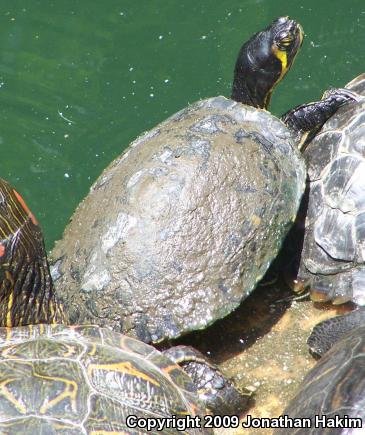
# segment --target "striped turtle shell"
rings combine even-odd
[[[7,181],[0,179],[0,310],[0,326],[17,326],[35,323],[51,323],[57,320],[63,320],[60,308],[56,305],[42,233],[37,221],[21,196]]]
[[[65,434],[69,435],[84,434],[128,434],[147,433],[142,429],[129,429],[126,420],[128,415],[146,418],[182,417],[204,413],[190,379],[178,366],[152,347],[139,341],[97,326],[87,326],[69,327],[61,325],[38,325],[18,328],[0,328],[0,432],[8,434]],[[164,428],[163,434],[178,433],[176,429]],[[192,429],[182,433],[211,433]]]

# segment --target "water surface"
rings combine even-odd
[[[315,0],[289,1],[277,0],[224,0],[217,2],[206,0],[138,0],[109,0],[102,2],[79,0],[54,2],[45,0],[22,1],[2,0],[0,16],[0,141],[2,152],[0,176],[9,180],[21,191],[43,226],[48,248],[59,238],[73,211],[100,172],[140,133],[197,99],[220,94],[229,95],[235,58],[242,42],[279,15],[290,15],[302,24],[307,35],[302,51],[287,78],[277,89],[272,101],[272,111],[279,114],[300,103],[317,99],[329,86],[342,86],[365,69],[365,1]]]

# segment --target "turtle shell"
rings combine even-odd
[[[304,187],[305,170],[300,156],[293,144],[293,138],[284,124],[266,111],[246,106],[223,97],[217,97],[198,102],[179,112],[138,139],[104,171],[75,213],[61,240],[53,251],[53,275],[57,292],[72,323],[98,323],[134,335],[147,342],[176,337],[189,331],[203,328],[232,311],[254,288],[275,256],[295,216]]]
[[[296,429],[283,429],[275,431],[275,435],[286,434],[320,435],[347,434],[363,433],[363,429],[348,429],[352,426],[342,426],[338,423],[334,426],[331,420],[335,418],[344,419],[345,424],[349,418],[365,418],[365,325],[354,329],[331,348],[305,377],[296,395],[282,413],[292,419],[297,418],[301,421],[305,418],[311,419],[311,427]],[[315,416],[327,416],[327,428],[320,425],[316,425]]]
[[[60,325],[39,325],[9,329],[0,327],[0,433],[35,435],[42,434],[92,434],[121,433],[126,434],[149,433],[161,433],[156,430],[134,429],[128,426],[126,417],[133,415],[139,418],[160,418],[193,416],[206,413],[197,399],[195,390],[188,376],[175,364],[151,346],[136,340],[97,326],[68,327]],[[179,431],[165,427],[163,433],[174,434]],[[190,429],[182,433],[201,434],[200,430]],[[203,428],[203,433],[211,433]]]
[[[351,300],[359,304],[365,304],[365,105],[365,99],[344,106],[330,119],[306,149],[304,153],[308,168],[308,193],[309,197],[303,248],[298,276],[299,280],[309,282],[311,289],[321,295],[322,299],[342,301]],[[365,95],[365,75],[361,75],[349,84],[348,88]]]
[[[17,326],[35,323],[51,323],[57,319],[61,320],[62,316],[55,300],[51,283],[49,277],[49,268],[44,245],[43,235],[36,219],[27,206],[23,198],[7,181],[0,179],[0,292],[1,296],[0,313],[0,326]]]

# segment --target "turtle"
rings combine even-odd
[[[0,179],[1,204],[0,213],[0,225],[2,238],[0,246],[0,282],[2,293],[0,314],[0,432],[10,434],[45,434],[62,433],[66,434],[137,433],[161,433],[161,428],[143,426],[143,421],[170,419],[171,427],[162,427],[163,433],[176,433],[188,416],[196,421],[183,429],[183,433],[212,433],[209,427],[203,427],[204,417],[207,413],[230,414],[241,412],[249,397],[248,393],[236,389],[230,380],[224,377],[220,370],[195,349],[187,346],[172,347],[163,353],[140,341],[96,325],[67,326],[67,315],[57,299],[51,277],[41,229],[36,219],[21,196],[8,182]],[[129,424],[128,416],[136,417]],[[173,420],[180,419],[179,427]]]
[[[316,129],[343,104],[352,99],[351,91],[331,90],[322,101],[299,106],[287,112],[280,120],[267,111],[273,89],[290,69],[303,40],[302,27],[289,17],[280,17],[248,40],[239,52],[235,67],[231,99],[221,96],[199,101],[182,110],[137,139],[102,173],[74,214],[61,239],[52,252],[52,273],[59,296],[73,323],[98,323],[136,337],[148,343],[174,339],[191,331],[203,329],[233,311],[254,289],[278,251],[284,238],[296,215],[305,183],[305,167],[296,146],[308,131]]]
[[[49,266],[46,254],[43,236],[37,220],[20,194],[6,181],[0,178],[0,290],[1,294],[0,307],[0,326],[11,327],[36,323],[51,323],[64,320],[60,305],[56,301],[50,275]]]
[[[212,430],[203,426],[203,419],[206,411],[198,399],[195,388],[190,379],[179,366],[151,346],[134,339],[95,325],[72,326],[39,324],[12,328],[0,328],[0,381],[1,385],[0,418],[0,432],[12,435],[65,434],[69,435],[118,433],[122,434],[160,433],[169,434],[183,433],[188,434],[211,434]],[[201,429],[196,424],[184,427],[189,415],[191,420],[200,421]],[[163,424],[158,428],[157,423]]]
[[[328,319],[315,326],[308,340],[310,351],[321,358],[305,377],[296,394],[282,413],[289,420],[302,423],[302,428],[294,429],[283,428],[273,433],[277,435],[288,433],[292,434],[315,435],[336,434],[340,435],[360,433],[364,432],[365,406],[365,309],[362,307],[347,314]],[[304,427],[303,423],[306,418],[309,426]]]
[[[313,300],[318,302],[329,301],[335,304],[339,304],[351,301],[359,305],[365,305],[365,125],[365,74],[361,74],[348,84],[347,88],[359,94],[358,100],[341,109],[325,123],[321,130],[303,151],[308,170],[308,179],[306,192],[303,202],[302,213],[305,217],[304,226],[302,220],[300,231],[304,240],[299,255],[299,266],[296,275],[295,291],[302,291],[308,289]]]

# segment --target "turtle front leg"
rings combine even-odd
[[[240,391],[234,386],[232,381],[224,376],[220,371],[218,367],[212,364],[202,353],[190,346],[179,345],[166,349],[163,353],[173,361],[182,367],[183,370],[188,374],[196,388],[199,398],[205,405],[206,409],[215,415],[227,415],[240,414],[246,407],[251,394],[248,390]]]
[[[338,89],[331,89],[325,92],[321,100],[316,102],[300,105],[286,112],[281,118],[284,123],[293,131],[297,137],[298,148],[303,149],[310,135],[312,137],[335,112],[343,105],[352,101],[358,101],[364,97],[348,89],[340,88]]]

